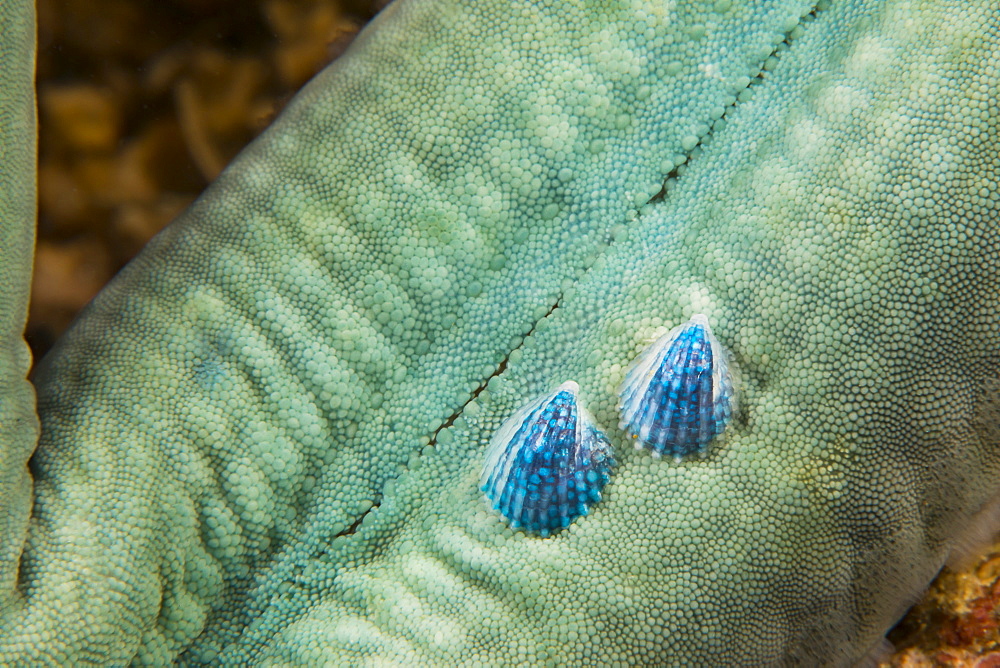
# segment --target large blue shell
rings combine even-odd
[[[578,403],[578,384],[569,380],[551,394],[538,398],[517,411],[503,423],[490,442],[481,476],[481,487],[491,505],[503,515],[512,527],[545,537],[568,525],[601,499],[601,491],[607,482],[614,462],[610,442],[594,425],[593,417]]]
[[[639,356],[627,372],[619,393],[620,427],[631,437],[637,439],[636,448],[648,447],[657,456],[668,455],[678,458],[694,453],[703,452],[711,441],[725,430],[736,408],[734,384],[728,356],[712,333],[706,315],[696,315],[689,321],[662,336]]]

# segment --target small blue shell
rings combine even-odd
[[[636,448],[649,447],[655,456],[670,455],[678,459],[689,454],[703,452],[714,438],[724,431],[737,407],[732,373],[727,354],[712,333],[706,315],[695,315],[691,320],[662,336],[639,356],[628,370],[619,392],[620,427],[631,437],[637,439]]]
[[[503,423],[490,442],[481,476],[481,487],[492,507],[500,512],[512,526],[543,537],[568,525],[601,499],[601,491],[608,480],[613,461],[610,442],[594,425],[593,417],[578,403],[578,384],[569,380],[552,393],[537,399],[517,411]]]

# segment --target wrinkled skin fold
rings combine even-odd
[[[37,380],[42,433],[31,463],[35,496],[23,483],[3,505],[6,515],[0,599],[0,663],[407,664],[849,665],[863,656],[929,583],[977,511],[998,491],[1000,343],[997,104],[1000,18],[990,2],[871,1],[799,2],[469,4],[405,0],[390,7],[202,196],[102,293],[44,363]],[[478,484],[485,448],[498,425],[523,404],[570,379],[615,449],[616,468],[600,503],[566,529],[547,539],[512,531],[485,503]],[[617,427],[616,391],[631,360],[658,335],[702,312],[739,370],[739,415],[703,457],[677,462],[636,451]],[[1,459],[4,485],[23,468]]]

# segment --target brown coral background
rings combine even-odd
[[[47,351],[79,311],[138,250],[200,193],[238,151],[264,128],[300,86],[345,49],[362,25],[380,8],[381,0],[99,0],[38,0],[39,207],[38,240],[27,339],[38,359]],[[945,571],[927,596],[889,636],[898,649],[882,666],[970,666],[1000,668],[1000,548],[961,572]]]
[[[1000,618],[997,613],[1000,606],[1000,545],[994,544],[985,555],[958,570],[946,567],[923,598],[889,634],[889,639],[895,646],[896,652],[881,664],[901,668],[921,668],[963,666],[979,668],[1000,668]]]
[[[267,126],[285,103],[315,73],[345,49],[362,25],[380,8],[377,0],[170,0],[139,2],[128,0],[38,0],[39,212],[37,253],[27,339],[39,359],[98,290],[164,225],[184,209],[243,147]]]

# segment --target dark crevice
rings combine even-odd
[[[830,7],[831,0],[818,0],[808,13],[804,14],[793,28],[786,32],[784,40],[776,45],[760,65],[757,73],[748,84],[725,109],[722,115],[712,123],[708,132],[700,138],[697,145],[685,155],[688,159],[693,158],[700,153],[704,144],[727,124],[729,115],[741,102],[740,98],[744,92],[755,88],[765,81],[778,60],[801,35],[805,28],[823,11]],[[646,204],[653,204],[664,200],[673,183],[686,171],[689,162],[685,161],[663,177],[663,183],[660,190],[648,200]]]
[[[369,509],[357,517],[357,518],[349,527],[342,531],[337,533],[334,537],[346,536],[355,534],[366,517],[373,511],[379,508],[381,501],[381,494],[378,494],[375,501]]]
[[[546,313],[532,324],[530,328],[523,336],[519,345],[508,351],[493,373],[489,376],[473,391],[468,399],[435,430],[430,439],[429,445],[436,446],[438,435],[445,429],[453,425],[459,416],[465,411],[466,407],[480,395],[492,379],[501,375],[507,368],[510,356],[513,351],[519,349],[523,344],[534,332],[541,321],[549,317],[559,307],[563,296],[561,291],[555,301]]]
[[[676,167],[664,177],[661,189],[652,197],[647,202],[647,204],[652,204],[663,200],[664,199],[668,189],[668,184],[672,183],[679,177],[682,172],[681,167],[687,164],[686,161],[684,164]]]
[[[439,426],[433,433],[429,442],[430,446],[435,447],[439,433],[452,425],[465,410],[470,403],[480,396],[487,386],[491,379],[502,374],[508,366],[510,355],[513,351],[519,349],[526,339],[532,335],[540,322],[551,315],[559,306],[563,295],[560,293],[554,303],[544,315],[533,323],[530,328],[523,336],[519,345],[508,352],[491,375],[478,385],[466,401]],[[356,533],[366,517],[381,506],[382,494],[378,494],[370,508],[359,515],[349,527],[335,534],[334,538],[352,535]],[[320,550],[319,555],[326,554],[327,548]]]
[[[555,301],[545,314],[533,323],[530,328],[523,336],[520,344],[507,353],[497,367],[471,394],[468,399],[435,430],[430,438],[429,445],[434,447],[441,431],[451,426],[464,411],[469,404],[481,395],[492,378],[499,376],[506,370],[509,362],[510,354],[521,347],[526,339],[533,334],[540,322],[551,315],[559,306],[562,299],[562,293],[560,293]],[[350,526],[334,535],[333,538],[352,535],[356,533],[368,515],[379,508],[382,500],[382,494],[377,494],[370,508],[358,516]],[[329,550],[325,547],[318,552],[317,556],[325,555]]]

